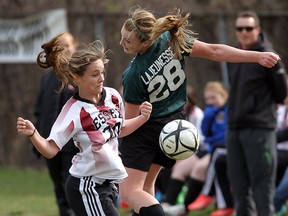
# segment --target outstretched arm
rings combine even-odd
[[[33,124],[28,120],[18,117],[17,122],[17,129],[19,134],[29,137],[35,147],[41,154],[47,158],[51,158],[55,156],[60,149],[59,148],[53,140],[48,141],[40,135]]]
[[[280,57],[276,54],[272,52],[264,52],[250,51],[238,49],[227,45],[221,44],[212,44],[206,43],[196,40],[195,41],[193,45],[192,52],[190,53],[190,57],[199,57],[209,59],[214,61],[237,62],[256,62],[262,65],[263,66],[270,68],[274,66],[280,59]]]
[[[135,117],[131,117],[131,118],[125,120],[124,127],[122,127],[121,132],[119,137],[123,137],[129,135],[141,126],[149,119],[152,109],[152,105],[148,102],[144,102],[140,105],[126,104],[125,106],[126,112],[130,113],[129,111],[130,109],[131,113],[137,113]],[[140,111],[140,116],[139,114]]]

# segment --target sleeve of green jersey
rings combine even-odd
[[[140,79],[140,77],[132,76],[134,77],[125,77],[123,80],[123,97],[125,101],[125,102],[133,104],[140,104],[146,100],[149,100],[144,96],[147,95],[147,92],[143,86],[143,84]]]

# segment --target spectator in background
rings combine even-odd
[[[274,207],[273,202],[275,187],[275,180],[277,160],[276,155],[276,135],[275,131],[276,123],[276,103],[282,103],[287,94],[287,90],[285,78],[285,71],[280,62],[271,68],[267,68],[255,63],[243,62],[245,63],[228,63],[230,87],[228,105],[228,129],[226,142],[228,151],[227,156],[228,174],[232,189],[237,216],[250,216],[256,213],[261,216],[270,216],[274,215]],[[261,30],[259,18],[254,12],[245,11],[238,14],[235,24],[235,29],[239,48],[245,50],[262,52],[273,51],[272,46],[267,39]]]
[[[287,108],[288,102],[287,96],[285,100],[285,105],[279,105],[277,109],[277,176],[275,184],[277,186],[274,199],[275,209],[278,216],[284,216],[287,212],[287,207],[284,202],[288,199],[288,173],[287,169],[288,161],[288,137],[287,135],[288,129]],[[233,204],[232,193],[230,185],[227,174],[227,150],[220,148],[213,152],[210,164],[208,170],[211,169],[212,165],[215,170],[215,176],[211,175],[212,171],[207,177],[201,193],[208,195],[211,188],[211,180],[208,179],[214,178],[215,196],[218,209],[214,211],[209,215],[214,216],[229,216],[233,214]]]
[[[188,121],[190,122],[195,126],[200,134],[201,136],[201,125],[203,118],[203,112],[199,106],[198,107],[197,98],[193,86],[189,85],[187,87],[187,101],[184,107],[185,112],[186,110]]]
[[[224,145],[225,136],[227,120],[227,112],[226,103],[228,96],[227,90],[224,87],[220,82],[213,81],[206,84],[204,90],[204,96],[206,105],[202,122],[201,123],[201,129],[204,139],[204,143],[208,148],[205,150],[199,150],[196,155],[184,160],[178,160],[172,169],[171,179],[170,180],[166,199],[166,203],[162,203],[164,210],[167,214],[176,216],[188,212],[189,206],[193,204],[193,203],[198,196],[202,188],[206,178],[210,173],[206,174],[209,163],[210,162],[211,154],[216,148],[223,147]],[[188,189],[184,202],[184,204],[176,205],[175,204],[179,192],[186,181]],[[210,203],[213,199],[209,197],[204,197],[205,201]],[[201,195],[201,203],[203,197]]]
[[[213,198],[214,197],[216,201],[216,209],[211,212],[210,216],[228,216],[232,215],[234,211],[233,206],[233,201],[230,184],[228,180],[227,171],[227,149],[224,147],[220,147],[212,152],[210,163],[207,172],[205,183],[202,189],[201,193],[195,201],[188,207],[190,211],[197,211],[205,209],[206,207],[210,205]]]
[[[285,202],[287,201],[288,197],[288,166],[287,168],[288,160],[288,97],[286,97],[285,100],[284,105],[279,105],[277,109],[277,138],[278,165],[277,174],[276,189],[274,199],[275,210],[277,214],[277,216],[283,214],[281,215],[287,214],[287,207]],[[284,173],[282,173],[283,168],[285,168]]]
[[[50,70],[44,74],[41,81],[40,92],[39,92],[35,109],[35,113],[36,121],[35,126],[40,133],[45,137],[49,136],[52,126],[65,103],[74,93],[74,88],[70,85],[66,86],[62,91],[60,91],[61,85],[61,81],[58,80],[54,71]],[[78,151],[77,147],[74,144],[72,138],[59,153],[58,151],[56,156],[50,159],[46,159],[47,166],[53,185],[60,216],[70,216],[74,214],[68,203],[66,196],[65,190],[65,186],[66,180],[69,174],[69,169],[72,164],[72,158]],[[66,52],[70,54],[74,53],[77,45],[75,39],[70,33],[66,32],[59,36],[59,40],[63,45]],[[40,156],[40,154],[33,145],[35,152]]]

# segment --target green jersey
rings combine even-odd
[[[127,103],[136,104],[140,104],[145,101],[152,103],[153,107],[151,118],[157,118],[166,116],[180,109],[186,102],[186,75],[184,71],[185,67],[184,57],[180,60],[174,58],[174,54],[169,45],[169,34],[168,32],[161,35],[161,37],[153,43],[145,53],[141,55],[139,54],[132,60],[122,75],[123,93],[124,99]]]

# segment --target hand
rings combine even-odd
[[[18,117],[17,122],[17,127],[16,127],[18,131],[19,134],[27,136],[31,136],[33,134],[35,127],[29,120],[26,120],[21,117]]]
[[[152,111],[152,104],[146,101],[142,103],[139,108],[140,112],[140,114],[144,119],[148,120]]]
[[[259,65],[260,63],[262,66],[270,68],[274,66],[280,59],[280,57],[276,54],[272,52],[262,52],[260,55]]]

